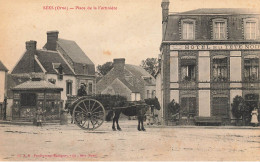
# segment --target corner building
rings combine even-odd
[[[162,77],[161,81],[162,85],[161,92],[162,95],[163,115],[166,121],[167,111],[167,104],[173,99],[179,103],[181,107],[181,119],[186,119],[189,124],[193,124],[195,116],[212,118],[221,116],[222,122],[227,123],[232,120],[231,104],[236,95],[242,96],[247,102],[259,107],[260,86],[259,73],[260,55],[259,14],[251,9],[222,8],[216,9],[198,9],[180,13],[169,13],[169,0],[163,0],[161,4],[162,10],[162,42],[160,47],[161,53],[161,71]]]

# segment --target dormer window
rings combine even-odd
[[[58,74],[58,79],[61,80],[63,79],[63,68],[61,64],[62,63],[51,63],[53,64],[53,68]]]
[[[257,38],[257,20],[253,18],[247,18],[249,19],[245,19],[244,22],[244,38],[248,40],[253,40]]]
[[[225,19],[214,19],[213,22],[213,39],[216,40],[223,40],[227,39],[227,20]]]
[[[194,40],[195,38],[195,20],[190,19],[186,19],[181,21],[182,37],[183,40]]]

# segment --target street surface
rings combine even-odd
[[[112,122],[105,122],[101,127],[94,131],[89,132],[83,130],[72,124],[66,125],[45,125],[42,127],[30,126],[26,125],[22,126],[5,124],[0,124],[0,160],[6,160],[10,161],[15,160],[55,160],[60,161],[69,160],[74,161],[89,160],[94,161],[99,160],[103,161],[108,160],[129,160],[133,161],[138,160],[212,160],[216,161],[223,160],[249,160],[260,161],[260,128],[246,127],[215,127],[211,126],[205,127],[188,126],[178,127],[146,126],[146,132],[139,132],[136,127],[137,120],[120,120],[122,131],[112,131],[111,126]]]

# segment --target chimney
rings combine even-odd
[[[26,44],[26,50],[27,50],[26,52],[28,56],[28,62],[27,66],[29,67],[29,71],[27,72],[34,72],[35,68],[34,63],[35,65],[35,60],[36,48],[37,42],[33,40],[29,40],[31,41],[27,41]]]
[[[56,51],[57,42],[58,38],[59,31],[48,31],[47,34],[47,42],[46,49],[49,50]]]
[[[165,22],[167,22],[167,18],[169,13],[169,2],[170,4],[169,0],[162,0],[161,6],[162,8],[162,24]]]
[[[36,49],[37,41],[31,40],[30,41],[26,41],[26,50],[28,51],[32,51],[32,52],[36,51]]]
[[[125,59],[123,58],[117,58],[119,59],[114,59],[113,62],[113,66],[115,70],[119,70],[120,71],[124,69],[125,63]]]

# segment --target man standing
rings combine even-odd
[[[86,88],[85,84],[83,83],[81,83],[81,85],[79,89],[78,90],[77,96],[86,96],[87,95]]]

